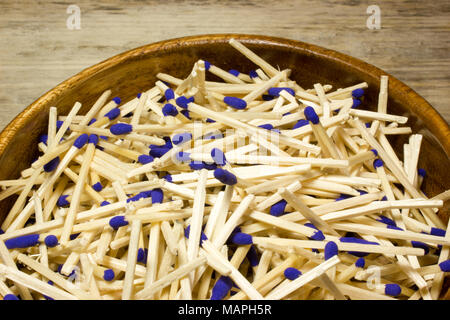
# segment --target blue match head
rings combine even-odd
[[[171,100],[175,98],[175,95],[173,90],[169,88],[170,89],[166,89],[164,93],[165,97],[167,101]]]
[[[366,191],[362,190],[357,190],[361,196],[362,195],[368,194]]]
[[[357,259],[356,263],[355,261],[355,266],[358,268],[364,268],[365,266],[365,259],[361,257],[362,258]]]
[[[229,185],[235,185],[237,182],[237,177],[230,172],[229,172],[221,168],[217,168],[214,172],[214,177],[218,180],[224,184]]]
[[[296,129],[307,125],[309,124],[309,121],[305,119],[300,119],[292,128],[292,129]]]
[[[104,271],[103,278],[106,281],[112,281],[114,279],[115,275],[114,271],[111,269],[107,269]]]
[[[252,245],[249,250],[246,256],[250,263],[251,267],[254,267],[258,265],[259,263],[259,259],[257,251],[254,245]]]
[[[142,93],[138,93],[137,96],[138,99],[141,97]]]
[[[190,225],[188,225],[184,230],[184,236],[188,239],[189,239],[190,229]]]
[[[125,216],[115,216],[109,220],[109,225],[115,230],[119,229],[120,227],[125,226],[129,224],[128,221],[125,220]]]
[[[189,141],[192,139],[192,134],[188,132],[184,132],[186,133],[175,134],[172,138],[172,142],[176,145]]]
[[[295,268],[291,267],[284,269],[284,275],[287,279],[291,280],[295,280],[296,279],[302,275],[302,272],[299,270]]]
[[[48,137],[48,135],[46,134],[42,134],[44,135],[39,136],[39,142],[41,142],[45,144],[46,145],[47,145]]]
[[[204,163],[204,168],[208,170],[215,170],[217,168],[217,164],[213,163]]]
[[[307,120],[314,124],[319,124],[319,118],[313,107],[307,106],[304,110],[304,114]]]
[[[358,108],[361,104],[361,100],[357,99],[353,99],[353,103],[351,108]]]
[[[205,169],[205,163],[200,161],[192,161],[189,164],[189,166],[192,170],[197,171],[195,170],[200,170]]]
[[[104,201],[99,205],[101,206],[105,206],[110,204],[110,202],[109,202],[105,200],[106,201]]]
[[[89,121],[88,126],[89,126],[96,122],[98,120],[96,118],[93,118]]]
[[[216,121],[212,119],[208,118],[206,120],[207,123],[215,123]]]
[[[404,231],[403,229],[395,225],[387,225],[387,228],[390,229],[402,231]]]
[[[192,118],[190,116],[189,111],[184,109],[185,110],[181,110],[180,113],[186,117],[187,119],[191,120]]]
[[[5,240],[5,244],[8,249],[26,248],[31,247],[38,244],[39,242],[39,234],[29,234],[31,235],[26,235],[10,239]]]
[[[239,245],[246,245],[251,244],[253,243],[252,236],[248,234],[240,232],[238,232],[233,235],[232,235],[231,239],[232,243]]]
[[[262,125],[257,126],[259,127],[267,130],[271,130],[273,129],[273,125],[269,124],[264,124]]]
[[[95,191],[100,192],[103,188],[102,184],[100,182],[96,182],[93,186],[92,184],[92,187]]]
[[[70,240],[73,240],[77,238],[80,234],[81,233],[74,233],[76,234],[72,234],[69,236]]]
[[[156,146],[152,146],[149,152],[150,155],[155,158],[159,158],[163,156],[163,155],[169,151],[170,151],[171,148]]]
[[[3,300],[20,300],[16,295],[12,294],[6,294],[3,298]]]
[[[272,96],[267,94],[264,94],[261,96],[263,101],[270,101],[276,98]]]
[[[361,98],[364,94],[364,89],[359,88],[352,91],[352,96],[355,98]]]
[[[366,122],[365,125],[366,128],[370,128],[371,126],[372,125],[368,122]]]
[[[316,230],[318,230],[318,229],[314,224],[307,222],[309,223],[305,223],[304,226],[306,226],[312,228]]]
[[[383,196],[381,200],[382,201],[387,201],[387,197],[385,196]]]
[[[152,204],[157,203],[161,203],[163,202],[164,194],[162,190],[163,189],[157,188],[151,191]]]
[[[176,152],[176,157],[177,161],[182,162],[189,162],[191,161],[190,157],[190,153],[181,151],[177,153]]]
[[[234,69],[230,69],[228,72],[233,75],[237,77],[240,73],[239,71]]]
[[[172,176],[169,174],[166,175],[161,178],[169,182],[172,182],[173,180]]]
[[[113,124],[110,128],[110,132],[115,135],[120,135],[129,133],[133,130],[132,125],[131,125],[127,123],[115,123],[117,124]]]
[[[56,236],[52,235],[47,235],[49,236],[45,237],[44,242],[46,246],[51,248],[57,246],[58,244],[58,240]]]
[[[80,149],[87,143],[89,138],[88,134],[84,133],[85,134],[81,134],[75,141],[73,145],[77,148]]]
[[[280,92],[284,90],[285,91],[289,93],[290,95],[295,96],[295,93],[293,89],[286,87],[273,87],[268,89],[268,94],[272,96],[278,97],[280,94]]]
[[[114,108],[108,112],[103,116],[107,117],[109,120],[113,120],[117,118],[120,114],[121,113],[119,108]]]
[[[391,296],[397,296],[401,294],[401,287],[397,284],[386,284],[385,287],[385,294]]]
[[[439,265],[440,268],[442,272],[450,272],[450,260],[446,260],[446,261],[441,262]]]
[[[350,243],[366,244],[375,245],[379,245],[379,243],[370,241],[367,240],[354,237],[341,237],[339,240],[341,241],[339,242]]]
[[[209,70],[211,66],[211,63],[205,60],[204,61],[205,70]]]
[[[271,206],[270,211],[269,210],[270,215],[275,216],[277,217],[282,215],[285,214],[285,210],[287,203],[287,201],[283,199],[279,201]]]
[[[56,125],[57,130],[59,130],[63,124],[65,122],[61,120],[57,120]]]
[[[255,70],[253,70],[249,72],[249,73],[250,78],[254,79],[252,78],[257,78],[258,76],[258,75]]]
[[[377,159],[375,160],[374,160],[373,164],[374,168],[383,167],[383,161],[381,159]]]
[[[175,99],[176,103],[179,107],[180,107],[184,109],[187,109],[188,107],[188,105],[191,101],[187,98],[185,96],[181,96]]]
[[[121,99],[118,97],[114,97],[112,100],[118,105],[121,103]]]
[[[234,228],[231,234],[234,235],[232,234],[238,233],[242,231],[241,227],[238,226]]]
[[[146,263],[147,258],[148,254],[148,249],[139,248],[138,250],[137,257],[137,262],[144,263]]]
[[[380,222],[381,222],[387,225],[391,225],[396,226],[396,222],[391,219],[383,215],[381,215],[380,214],[379,219],[376,220]]]
[[[5,233],[3,229],[0,228],[0,235]]]
[[[138,162],[142,164],[147,164],[153,162],[154,158],[152,156],[144,154],[143,154],[138,157]]]
[[[166,103],[162,109],[162,112],[164,116],[171,116],[175,117],[178,113],[178,111],[176,107],[170,103]]]
[[[44,171],[47,172],[51,172],[56,169],[60,162],[60,158],[58,157],[56,157],[50,161],[43,166]]]
[[[371,149],[370,151],[374,153],[375,156],[378,156],[378,153],[376,149]]]
[[[210,300],[221,300],[226,297],[228,293],[231,289],[233,286],[233,282],[230,277],[225,276],[221,276],[217,281],[212,290],[212,294],[211,295]]]
[[[70,203],[65,199],[69,196],[67,195],[62,195],[58,198],[57,202],[57,206],[60,207],[64,207],[69,205]]]
[[[432,226],[430,234],[436,236],[438,236],[445,237],[446,233],[446,231],[442,229],[433,227]]]
[[[429,248],[427,244],[423,242],[417,241],[411,241],[412,246],[415,248],[421,248],[425,251],[425,255],[427,255],[429,252]]]
[[[207,236],[205,236],[207,235],[203,233],[205,232],[201,232],[200,243],[201,244],[203,243],[201,242],[208,240]]]
[[[422,168],[419,168],[418,171],[418,175],[424,178],[425,176],[426,178],[426,170]]]
[[[96,146],[98,143],[99,139],[98,135],[94,134],[90,134],[88,139],[88,143],[94,144]]]
[[[324,250],[324,254],[325,260],[327,260],[333,257],[338,254],[338,247],[336,243],[332,241],[329,241],[325,246]]]
[[[233,108],[241,110],[241,109],[245,109],[247,106],[247,102],[244,100],[236,97],[226,96],[225,96],[223,100],[227,105]]]
[[[120,110],[119,108],[116,108],[112,109],[105,114],[105,117],[109,119],[109,120],[113,120],[117,118],[119,115],[120,117]]]
[[[310,237],[312,240],[321,241],[325,240],[325,236],[323,235],[322,231],[319,230],[317,231]]]
[[[227,161],[225,156],[222,150],[218,148],[213,148],[211,151],[211,156],[213,160],[216,164],[220,166],[224,166],[225,165]]]

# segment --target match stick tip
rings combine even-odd
[[[358,268],[364,268],[365,264],[365,259],[362,257],[360,257],[360,259],[359,257],[355,263],[355,266]]]
[[[166,103],[162,109],[162,111],[163,115],[167,117],[167,116],[171,116],[176,117],[174,116],[178,115],[178,111],[176,107],[172,104],[170,103]]]
[[[324,254],[325,260],[328,260],[338,254],[338,247],[336,243],[332,241],[329,241],[325,246],[324,250]]]
[[[121,99],[118,97],[114,97],[112,100],[117,104],[115,105],[119,105],[121,103]]]
[[[356,89],[352,91],[352,96],[355,98],[361,98],[364,94],[364,89],[360,88]]]
[[[111,269],[107,269],[104,271],[103,278],[106,281],[111,281],[113,280],[115,276],[115,272]]]
[[[237,97],[227,96],[226,95],[223,99],[223,102],[227,104],[229,106],[235,109],[241,110],[246,108],[247,106],[247,102],[244,100]]]
[[[117,124],[113,124],[110,128],[110,132],[115,135],[120,135],[129,133],[133,130],[132,125],[131,125],[127,123],[115,123]]]
[[[385,287],[385,294],[391,296],[397,296],[401,294],[401,287],[397,284],[386,284]]]
[[[319,118],[313,107],[307,106],[304,110],[304,114],[307,120],[314,124],[319,124]]]
[[[44,242],[46,246],[51,248],[57,246],[58,244],[58,240],[56,236],[52,235],[47,235],[49,236],[45,237]]]
[[[302,272],[299,270],[295,268],[291,267],[284,269],[284,275],[287,279],[291,280],[295,280],[296,279],[302,275]]]

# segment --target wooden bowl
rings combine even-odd
[[[164,72],[182,78],[188,75],[194,63],[201,58],[226,70],[233,68],[247,73],[256,67],[226,42],[231,38],[236,38],[276,67],[293,69],[291,78],[303,87],[310,88],[316,83],[331,84],[334,88],[345,87],[364,81],[368,83],[369,88],[366,92],[362,108],[375,110],[378,98],[380,76],[388,74],[378,68],[352,57],[330,50],[302,42],[266,36],[234,34],[217,34],[186,37],[154,43],[125,52],[86,69],[47,92],[18,115],[0,134],[0,180],[19,178],[20,171],[28,167],[38,154],[37,143],[39,135],[46,132],[48,115],[50,106],[57,106],[59,114],[66,115],[76,101],[82,102],[83,107],[80,112],[84,114],[104,90],[111,89],[114,96],[118,96],[126,101],[154,84],[157,72]],[[418,94],[389,74],[389,91],[388,112],[409,117],[408,125],[412,127],[414,133],[423,134],[423,140],[419,166],[428,172],[422,189],[430,197],[450,188],[450,127],[434,108]],[[390,139],[395,150],[401,158],[406,137],[398,136]],[[0,222],[10,209],[15,199],[12,197],[0,202]],[[440,210],[439,214],[444,221],[448,221],[448,206]],[[449,296],[446,286],[442,292],[447,292],[444,296]]]

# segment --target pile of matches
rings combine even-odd
[[[78,115],[81,105],[77,101],[67,116],[58,115],[55,107],[49,111],[48,133],[42,136],[38,145],[41,155],[18,179],[1,181],[0,199],[19,195],[1,227],[0,246],[0,294],[6,299],[289,299],[438,299],[449,264],[450,233],[436,214],[449,197],[449,190],[430,199],[420,189],[426,173],[417,167],[422,137],[404,126],[408,118],[387,113],[388,77],[381,76],[377,112],[357,109],[364,101],[365,83],[335,90],[329,85],[315,84],[313,89],[304,89],[289,78],[291,70],[278,70],[234,39],[228,43],[259,67],[247,75],[235,70],[226,71],[204,60],[198,60],[185,80],[161,73],[154,87],[123,104],[119,97],[110,98],[111,91],[104,92],[85,115]],[[388,141],[387,135],[410,135],[401,162]],[[205,81],[208,72],[224,81]]]

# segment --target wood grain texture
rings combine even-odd
[[[380,2],[349,0],[344,1],[330,0],[320,1],[304,0],[234,1],[222,0],[156,1],[118,0],[100,1],[32,1],[2,0],[0,6],[0,130],[4,128],[18,113],[44,93],[71,76],[86,68],[121,52],[156,41],[195,34],[224,33],[244,33],[276,36],[308,42],[345,53],[368,62],[394,75],[422,95],[442,114],[446,121],[450,121],[449,93],[450,75],[449,39],[450,33],[449,17],[450,4],[447,0],[427,1],[402,1],[388,0]],[[366,26],[367,15],[366,10],[370,4],[379,4],[381,11],[381,30],[369,30]],[[70,30],[66,27],[67,7],[71,4],[77,4],[81,10],[81,30]]]

